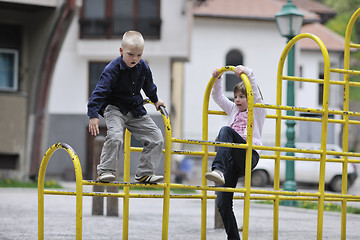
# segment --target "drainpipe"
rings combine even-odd
[[[41,157],[42,143],[47,102],[52,76],[61,47],[76,11],[76,0],[67,0],[61,10],[60,16],[52,33],[49,39],[48,44],[45,50],[45,54],[40,69],[41,69],[39,90],[35,100],[35,113],[34,120],[31,127],[34,129],[31,141],[33,141],[27,146],[31,146],[31,162],[29,175],[31,179],[36,180]]]

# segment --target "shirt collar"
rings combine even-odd
[[[139,63],[132,68],[129,68],[123,60],[123,56],[120,56],[119,59],[120,70],[130,70],[135,69],[133,70],[137,69],[141,61],[141,59]]]

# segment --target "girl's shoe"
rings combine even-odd
[[[225,181],[224,176],[222,172],[216,169],[211,172],[206,173],[205,176],[206,179],[211,181],[215,182],[216,185],[221,185],[225,183]]]

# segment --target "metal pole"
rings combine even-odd
[[[296,191],[297,188],[295,180],[295,161],[286,161],[286,168],[284,188],[285,191]],[[286,133],[287,142],[285,146],[291,148],[295,148],[295,130],[294,126],[296,124],[294,120],[287,120],[286,123],[287,126]],[[287,106],[295,106],[294,87],[294,81],[288,81],[287,88]],[[294,76],[295,62],[295,52],[293,46],[288,53],[288,76]],[[283,205],[290,206],[295,206],[297,202],[293,201],[284,201]],[[295,116],[295,111],[287,111],[287,116]],[[287,152],[286,155],[289,156],[294,156],[294,152]],[[288,43],[292,38],[293,37],[288,37]]]

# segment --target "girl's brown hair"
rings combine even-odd
[[[243,81],[242,81],[238,83],[237,83],[234,88],[234,95],[236,92],[240,92],[240,93],[245,95],[246,97],[247,95],[247,93],[245,85]]]

